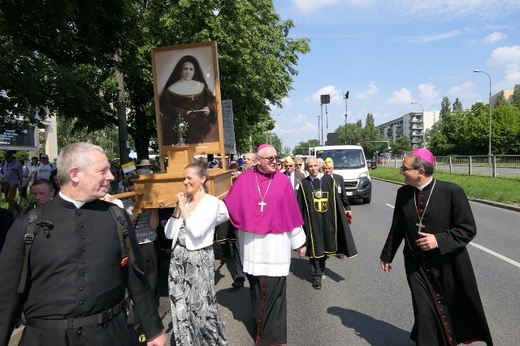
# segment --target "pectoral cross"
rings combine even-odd
[[[263,209],[265,205],[267,205],[263,200],[257,204],[260,206],[260,211],[263,212]]]
[[[418,228],[417,227],[418,233],[422,231],[421,230],[425,228],[425,225],[422,224],[422,219],[420,219],[418,224],[417,222],[416,225]]]

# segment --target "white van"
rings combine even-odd
[[[358,198],[363,200],[363,203],[371,203],[371,193],[372,187],[366,158],[362,147],[355,145],[337,145],[335,146],[324,146],[314,147],[309,149],[309,155],[324,159],[331,158],[334,163],[334,173],[343,176],[346,193],[349,198]]]

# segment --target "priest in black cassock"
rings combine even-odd
[[[419,345],[443,346],[482,341],[489,345],[493,344],[481,301],[473,269],[466,246],[476,236],[476,226],[468,200],[462,188],[452,183],[436,180],[433,176],[434,166],[434,156],[428,149],[416,149],[405,157],[401,169],[406,185],[398,189],[391,229],[380,257],[381,268],[388,273],[391,269],[391,263],[403,239],[406,276],[412,295],[415,321],[410,338]]]
[[[330,175],[319,172],[318,159],[310,157],[307,161],[309,176],[301,181],[297,194],[297,198],[304,221],[303,227],[307,237],[307,256],[309,257],[313,281],[312,286],[316,289],[321,289],[321,281],[325,267],[325,263],[328,256],[337,255],[344,255],[350,258],[357,256],[357,252],[342,201],[338,197],[336,182]]]
[[[144,271],[144,264],[130,220],[124,211],[103,200],[113,179],[108,160],[102,148],[88,143],[75,143],[64,147],[58,158],[58,175],[61,187],[59,195],[51,201],[42,205],[36,223],[46,222],[47,227],[35,232],[28,260],[28,271],[23,271],[26,248],[24,240],[30,214],[16,220],[8,233],[4,249],[0,255],[0,313],[0,345],[7,345],[21,306],[27,322],[20,341],[21,346],[51,345],[55,346],[78,345],[104,345],[125,346],[137,344],[137,336],[127,321],[125,300],[128,292],[133,301],[149,346],[165,346],[167,339],[158,313],[155,299]],[[122,247],[116,218],[111,214],[116,208],[119,213],[118,221],[126,221],[127,238]],[[25,294],[18,294],[21,277],[26,279]]]

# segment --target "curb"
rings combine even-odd
[[[503,203],[492,201],[475,198],[468,197],[468,200],[471,201],[496,207],[500,208],[517,212],[520,212],[520,206],[518,205],[505,204]],[[382,181],[399,185],[404,185],[404,183],[385,179],[373,177],[371,177],[372,179]]]

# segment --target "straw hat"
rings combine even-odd
[[[148,159],[144,159],[140,161],[140,164],[136,165],[141,167],[144,166],[151,166],[150,161]]]

